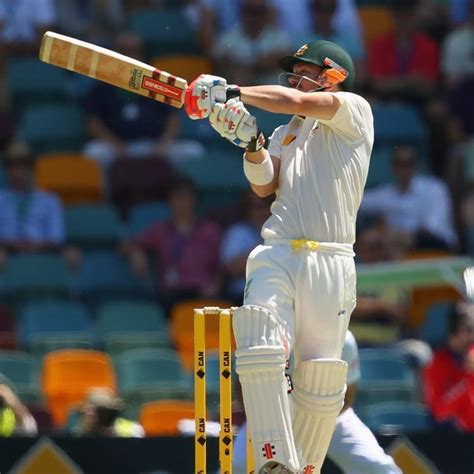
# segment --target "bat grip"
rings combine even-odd
[[[230,85],[226,87],[226,102],[229,100],[233,98],[238,98],[236,99],[240,100],[240,87],[236,85]]]

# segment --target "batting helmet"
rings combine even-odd
[[[278,62],[279,66],[284,70],[288,72],[293,72],[293,66],[299,62],[314,64],[321,67],[325,67],[324,62],[326,58],[328,58],[340,65],[348,72],[348,76],[341,85],[344,90],[351,91],[354,85],[355,71],[354,63],[348,53],[341,47],[334,43],[323,40],[315,40],[301,46],[295,54],[283,57]]]

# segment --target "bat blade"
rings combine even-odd
[[[121,54],[96,45],[52,32],[46,32],[43,36],[40,48],[39,57],[42,61],[107,83],[115,86],[168,104],[178,108],[182,107],[187,83],[185,79],[178,77],[147,64]]]

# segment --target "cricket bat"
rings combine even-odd
[[[75,72],[79,73],[129,91],[179,108],[183,105],[187,84],[186,80],[129,57],[96,45],[82,41],[63,35],[52,32],[46,32],[43,36],[40,47],[39,58],[44,62]]]

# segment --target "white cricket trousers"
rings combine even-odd
[[[340,358],[350,317],[356,303],[356,277],[352,246],[346,244],[318,243],[315,250],[305,247],[294,249],[291,244],[304,241],[267,240],[264,245],[257,246],[248,257],[244,304],[261,306],[268,309],[282,326],[283,335],[287,340],[288,357],[293,349],[295,367],[302,360],[321,358]]]

